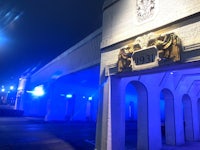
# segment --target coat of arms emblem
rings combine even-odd
[[[137,19],[139,23],[143,22],[151,18],[155,15],[156,7],[156,0],[136,0]]]

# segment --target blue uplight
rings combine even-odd
[[[90,102],[93,98],[94,97],[88,97],[88,99]]]
[[[71,94],[66,94],[66,98],[72,98],[74,96]]]
[[[14,86],[10,86],[10,90],[14,90]]]
[[[45,94],[44,89],[42,85],[35,87],[33,91],[31,93],[35,96],[39,97],[44,95]]]

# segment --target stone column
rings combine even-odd
[[[194,141],[199,141],[200,140],[200,136],[199,121],[199,116],[200,114],[198,114],[198,97],[197,97],[194,95],[191,96],[192,102],[192,114],[193,118],[192,116],[193,120],[193,126],[194,132],[193,130],[194,136]]]
[[[176,145],[181,145],[185,143],[184,138],[184,134],[183,119],[182,101],[182,93],[179,91],[173,91],[174,99],[174,108],[175,120],[175,124],[176,140]]]
[[[166,144],[173,145],[177,144],[176,143],[175,128],[175,123],[174,106],[174,99],[173,95],[170,91],[165,89],[163,92],[164,96],[165,106],[165,132]]]
[[[182,101],[183,103],[183,107],[184,123],[185,139],[188,141],[193,141],[194,137],[193,126],[192,106],[191,99],[188,94],[184,94],[183,97]]]
[[[52,109],[53,102],[55,98],[56,92],[55,93],[56,89],[56,80],[52,80],[51,82],[50,80],[47,90],[47,94],[46,92],[47,96],[47,112],[44,119],[46,121],[50,121],[54,119],[52,118],[56,118],[53,116],[53,107]]]
[[[157,150],[161,149],[162,145],[161,139],[161,125],[160,108],[160,92],[156,86],[154,85],[155,86],[150,85],[152,86],[147,86],[148,94],[148,131],[148,142],[149,144],[148,149],[151,150]],[[148,83],[151,84],[151,82]]]
[[[124,150],[125,148],[125,100],[123,96],[124,91],[125,91],[122,86],[120,86],[121,83],[119,78],[112,77],[108,77],[107,81],[104,85],[103,90],[103,98],[101,103],[103,107],[102,108],[100,107],[98,118],[97,127],[96,148],[96,150]]]
[[[46,95],[47,93],[47,111],[45,116],[44,121],[50,121],[51,120],[52,108],[51,110],[52,101],[54,97],[55,86],[55,82],[53,79],[50,83],[49,81],[48,89]]]
[[[108,116],[110,110],[109,107],[111,106],[107,104],[110,104],[110,77],[105,77],[103,76],[101,80],[102,82],[101,81],[102,88],[100,92],[100,98],[98,106],[97,127],[96,125],[96,139],[95,150],[107,150],[112,147],[110,147],[111,143],[111,138],[109,137],[108,139],[108,131],[110,134],[110,128],[108,128],[108,125],[110,121],[110,116]],[[110,149],[109,150],[112,150]]]
[[[158,85],[159,85],[158,81],[160,80],[158,75],[146,75],[141,77],[140,82],[145,86],[141,92],[141,95],[139,91],[139,93],[142,97],[143,98],[138,98],[138,114],[141,114],[139,115],[138,116],[138,132],[141,130],[148,130],[146,131],[146,135],[142,133],[138,133],[138,149],[142,150],[144,149],[153,150],[157,150],[161,149],[162,145],[161,138],[161,125],[160,106],[160,90]],[[139,124],[141,119],[142,118],[147,118],[142,120],[142,125]],[[142,106],[139,106],[141,104],[139,104],[141,100],[143,101]],[[139,137],[141,136],[145,136],[143,138]],[[146,98],[145,95],[145,90],[146,92]],[[146,113],[145,109],[147,109]],[[138,89],[137,86],[136,89]]]
[[[110,124],[111,122],[112,146],[112,150],[124,150],[125,148],[125,89],[122,85],[121,83],[121,79],[116,77],[111,77],[111,108],[110,114],[111,120]]]
[[[199,132],[200,132],[200,98],[198,96],[197,105],[197,116],[196,116],[198,119]],[[200,133],[199,133],[199,134],[200,134]]]
[[[89,100],[87,100],[86,107],[86,120],[88,121],[92,120],[91,115],[91,101]]]
[[[17,88],[18,91],[17,92],[15,103],[14,109],[17,110],[24,110],[24,100],[26,99],[27,95],[26,91],[28,86],[29,86],[30,77],[28,75],[23,77],[22,76],[19,80],[18,90]]]

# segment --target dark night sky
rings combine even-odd
[[[5,16],[5,11],[11,11],[14,17],[20,14],[20,17],[13,22],[11,21],[6,24],[6,19],[3,20],[4,25],[0,21],[0,37],[7,40],[0,40],[0,84],[13,84],[10,82],[16,82],[20,75],[29,68],[36,66],[41,67],[72,46],[92,32],[101,27],[102,19],[102,8],[103,0],[3,0],[5,1],[0,0],[0,19]]]

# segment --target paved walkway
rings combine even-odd
[[[176,146],[177,147],[173,146],[163,146],[163,149],[161,150],[200,150],[200,142],[186,142],[184,145]]]
[[[94,150],[95,127],[95,123],[75,122],[70,123],[60,122],[52,122],[46,123],[41,119],[29,118],[0,117],[0,150]]]
[[[96,124],[93,122],[44,122],[42,118],[18,117],[0,117],[0,150],[94,150],[95,140],[95,128]],[[126,123],[126,146],[125,150],[135,150],[136,144],[136,130],[137,128],[135,123],[128,122],[130,123]],[[174,147],[170,146],[163,146],[162,150],[200,150],[200,142],[191,142],[183,145]]]

